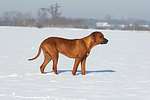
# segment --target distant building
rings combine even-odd
[[[96,24],[96,28],[99,29],[114,29],[114,25],[112,24],[107,23],[109,22],[97,22]]]
[[[108,23],[109,22],[97,22],[96,25],[96,27],[107,27]]]
[[[146,23],[138,23],[140,22],[130,23],[116,22],[105,22],[101,21],[103,22],[100,21],[98,23],[97,21],[95,27],[96,25],[96,29],[106,29],[115,30],[113,29],[122,30],[150,30],[150,26]]]
[[[121,29],[126,27],[126,24],[124,23],[117,26],[121,27],[119,28]]]

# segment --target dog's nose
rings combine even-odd
[[[102,42],[105,44],[107,44],[108,40],[106,39]]]

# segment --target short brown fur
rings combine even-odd
[[[96,45],[101,44],[107,44],[108,41],[101,32],[96,31],[96,32],[91,33],[90,35],[80,39],[67,39],[56,37],[50,37],[44,40],[41,44],[39,48],[39,52],[38,52],[37,56],[31,59],[28,59],[29,61],[38,58],[41,52],[41,48],[42,49],[44,54],[44,58],[45,58],[43,63],[40,67],[41,72],[43,75],[46,65],[52,60],[53,62],[53,70],[55,74],[58,74],[57,70],[57,66],[59,54],[57,53],[60,53],[70,58],[75,58],[75,61],[72,73],[74,75],[76,74],[79,63],[81,62],[81,74],[84,75],[85,75],[85,68],[86,58],[87,58],[89,54],[91,49]]]

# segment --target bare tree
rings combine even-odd
[[[55,5],[54,16],[56,18],[61,17],[59,16],[63,13],[60,13],[62,12],[58,13],[58,9],[61,7],[56,3]]]
[[[23,13],[22,13],[18,11],[14,12],[15,15],[14,16],[14,21],[17,27],[18,26],[23,26],[24,24],[24,17]]]
[[[8,12],[4,12],[3,15],[3,25],[13,26],[12,25],[18,26],[22,26],[24,22],[24,16],[21,12],[17,11],[10,11]]]
[[[36,16],[39,22],[39,23],[43,24],[46,18],[48,17],[47,8],[40,8],[39,10],[38,8],[37,15]]]
[[[63,13],[59,12],[58,11],[60,7],[57,2],[55,5],[48,6],[51,8],[47,9],[47,10],[50,14],[52,17],[52,18],[56,18],[61,17],[59,16]]]
[[[11,12],[4,12],[2,16],[3,18],[3,24],[4,26],[9,25],[11,25],[11,23],[13,16],[12,18],[13,13]]]
[[[53,19],[55,15],[54,13],[54,9],[55,9],[53,5],[49,6],[50,8],[46,10],[50,13],[50,14],[52,17]]]
[[[55,27],[59,22],[58,23],[59,19],[58,19],[62,13],[60,12],[58,12],[58,11],[60,7],[57,2],[55,5],[48,6],[50,7],[47,9],[47,10],[51,16],[53,18],[50,18],[52,26],[54,26]]]
[[[29,12],[25,12],[24,15],[25,21],[24,25],[26,26],[30,26],[31,27],[35,25],[35,20],[32,15],[32,12],[30,10]]]

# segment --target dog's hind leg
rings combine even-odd
[[[53,70],[55,74],[58,74],[57,69],[58,57],[58,53],[56,53],[56,54],[52,56],[53,62]]]
[[[58,74],[57,69],[58,58],[59,54],[57,53],[59,53],[55,45],[51,44],[49,45],[45,45],[45,50],[47,51],[51,58],[53,62],[53,66],[52,70],[53,70],[55,74]]]
[[[41,72],[43,75],[44,71],[44,70],[46,66],[51,60],[52,59],[49,53],[43,50],[44,55],[44,59],[45,58],[43,63],[40,67]]]

